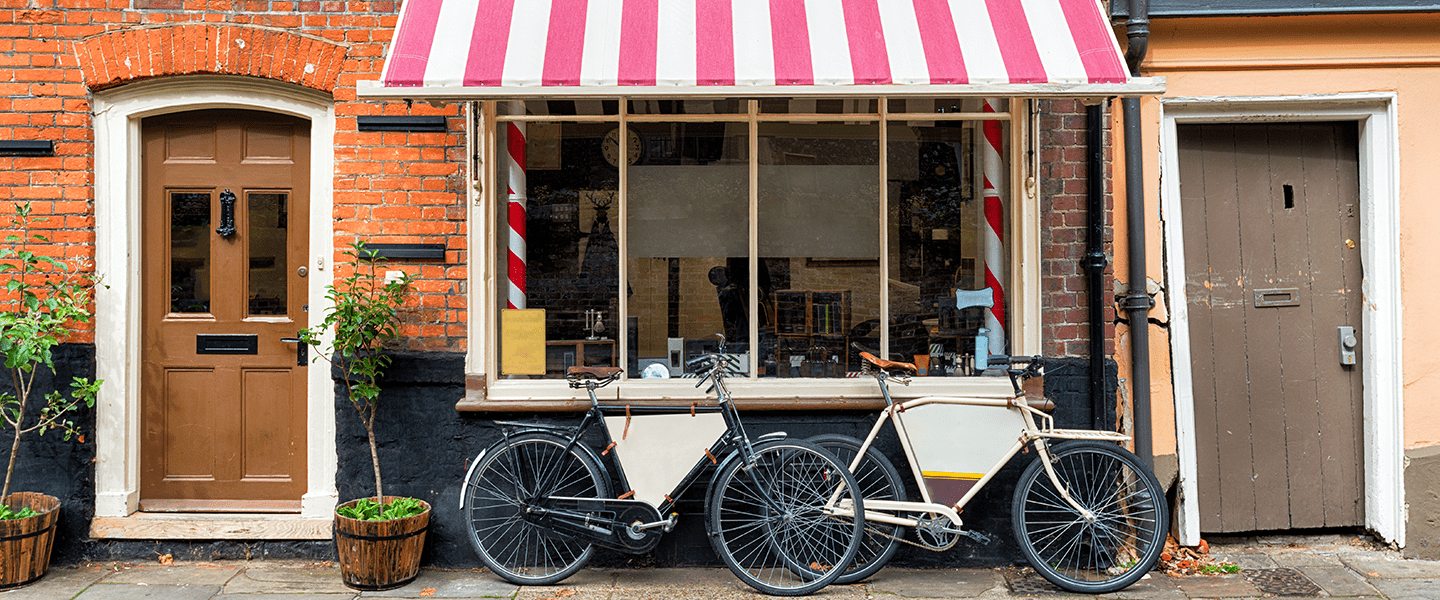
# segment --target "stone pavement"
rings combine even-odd
[[[55,568],[41,581],[29,587],[0,593],[0,600],[356,600],[370,598],[501,598],[509,600],[645,600],[655,599],[756,600],[763,597],[735,579],[726,569],[587,569],[558,586],[516,588],[484,570],[464,571],[425,570],[414,584],[386,592],[358,592],[345,587],[334,564],[291,561],[246,561],[161,565],[157,563],[90,564],[77,568]],[[1212,546],[1212,555],[1243,567],[1240,574],[1175,578],[1156,572],[1124,591],[1101,597],[1119,600],[1177,600],[1279,597],[1337,597],[1396,600],[1440,600],[1440,562],[1405,560],[1396,553],[1347,537],[1331,536],[1324,538],[1291,538],[1239,539]],[[829,587],[813,597],[837,600],[902,600],[912,598],[977,598],[1058,597],[1063,596],[1028,569],[1010,568],[914,569],[888,568],[862,584]]]

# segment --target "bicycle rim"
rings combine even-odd
[[[813,593],[832,582],[843,573],[863,539],[863,519],[836,518],[823,511],[826,504],[837,492],[840,498],[855,499],[856,510],[864,510],[853,478],[834,458],[815,445],[796,439],[757,446],[755,466],[747,471],[741,461],[732,461],[717,479],[707,519],[711,538],[717,552],[736,576],[755,589],[771,595],[799,595]]]
[[[881,569],[894,555],[905,533],[903,526],[874,521],[866,523],[864,536],[855,557],[842,575],[835,581],[839,584],[848,584],[863,580]],[[898,473],[890,462],[871,447],[852,474],[865,500],[902,500],[903,484]],[[863,444],[860,440],[837,434],[824,434],[806,439],[829,451],[844,467],[850,465]]]
[[[547,434],[523,434],[491,448],[466,484],[465,514],[472,544],[483,562],[493,571],[508,581],[524,585],[541,585],[559,582],[583,567],[593,553],[592,545],[553,533],[522,518],[527,504],[548,496],[594,498],[609,497],[608,482],[597,465],[577,448],[566,450],[566,441]]]
[[[1093,519],[1087,519],[1067,503],[1046,473],[1039,458],[1022,474],[1012,505],[1017,540],[1034,568],[1049,581],[1068,590],[1087,593],[1108,593],[1129,586],[1154,567],[1164,546],[1167,512],[1163,491],[1153,475],[1129,452],[1113,445],[1094,442],[1078,442],[1055,446],[1053,469],[1072,499],[1095,515]]]

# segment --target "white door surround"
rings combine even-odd
[[[154,527],[154,515],[137,515],[139,497],[140,395],[140,245],[141,163],[140,124],[143,117],[190,110],[230,108],[270,111],[308,119],[311,123],[311,201],[309,303],[311,315],[324,314],[324,288],[333,280],[328,264],[333,252],[332,206],[335,115],[330,95],[298,86],[246,77],[186,76],[139,82],[94,94],[95,166],[95,268],[105,284],[97,290],[95,302],[96,375],[104,381],[97,401],[95,438],[97,447],[95,520],[91,532],[98,537],[146,537],[327,539],[337,497],[334,392],[327,367],[313,365],[308,371],[307,432],[308,485],[300,515],[245,515],[228,520],[222,515],[165,517],[167,521],[186,521],[170,527]],[[127,520],[147,521],[150,527],[126,527]],[[273,521],[273,528],[256,521]]]
[[[1405,521],[1403,462],[1403,395],[1398,167],[1398,125],[1396,119],[1396,94],[1381,92],[1331,95],[1178,97],[1161,99],[1161,217],[1164,237],[1166,281],[1171,319],[1170,334],[1180,488],[1177,526],[1181,545],[1196,545],[1200,538],[1194,410],[1189,334],[1177,142],[1177,125],[1193,123],[1349,121],[1358,122],[1362,269],[1364,374],[1363,378],[1365,525],[1385,541],[1404,547]]]

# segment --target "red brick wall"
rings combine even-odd
[[[1087,235],[1086,107],[1079,100],[1045,100],[1039,102],[1040,187],[1043,326],[1042,330],[1043,352],[1048,356],[1084,357],[1089,355],[1089,318],[1086,274],[1083,265]],[[1102,285],[1105,332],[1105,355],[1114,353],[1114,317],[1113,265],[1107,264]],[[1107,166],[1105,182],[1105,234],[1104,247],[1107,258],[1112,256],[1112,207]],[[1109,163],[1111,133],[1107,128],[1105,156]]]

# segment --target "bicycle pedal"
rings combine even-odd
[[[964,535],[979,543],[987,545],[993,542],[991,537],[977,531],[971,530],[967,530],[960,532]]]

